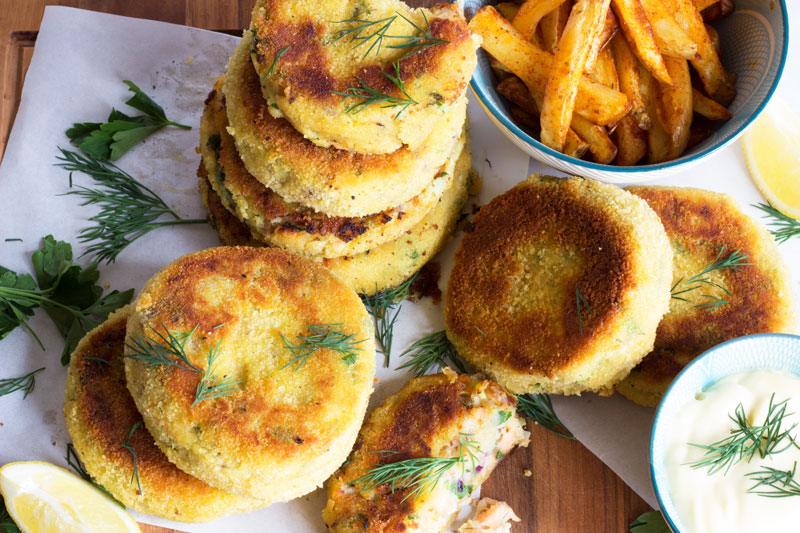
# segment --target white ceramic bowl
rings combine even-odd
[[[772,369],[800,376],[800,336],[783,334],[757,334],[734,339],[721,344],[707,351],[692,362],[679,374],[665,394],[657,410],[651,435],[650,452],[651,481],[662,512],[672,530],[677,533],[686,531],[670,495],[668,478],[664,467],[669,435],[678,411],[699,392],[725,377],[743,371],[758,369]]]
[[[785,64],[788,45],[788,23],[785,0],[736,0],[736,10],[728,17],[713,24],[720,36],[724,67],[737,75],[737,95],[729,110],[735,115],[711,136],[679,158],[665,163],[627,167],[599,164],[567,156],[542,144],[515,124],[509,115],[507,103],[495,90],[496,81],[484,50],[479,51],[478,66],[471,82],[472,90],[486,113],[502,132],[521,149],[540,162],[569,174],[584,176],[612,183],[626,184],[655,180],[689,168],[704,158],[735,141],[766,106],[778,83]],[[496,2],[489,0],[461,0],[467,20],[482,6]]]

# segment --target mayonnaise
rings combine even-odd
[[[665,461],[666,473],[669,480],[670,495],[686,528],[682,533],[800,531],[800,496],[769,498],[747,492],[756,482],[745,475],[769,467],[784,470],[792,470],[795,461],[800,462],[800,450],[793,446],[781,453],[770,455],[763,459],[757,453],[749,463],[745,458],[725,473],[725,468],[709,475],[707,467],[694,469],[687,464],[701,459],[706,451],[687,443],[709,445],[726,438],[736,425],[729,417],[741,403],[752,425],[762,425],[766,417],[771,395],[775,393],[774,403],[789,399],[782,430],[798,424],[791,434],[800,436],[800,378],[771,370],[754,370],[727,376],[699,394],[680,409],[673,423]],[[789,442],[785,439],[777,448],[782,449]],[[800,483],[800,467],[795,478]],[[759,490],[769,490],[768,486]]]

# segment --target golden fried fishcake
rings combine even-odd
[[[328,501],[322,515],[330,531],[340,533],[400,531],[417,532],[445,531],[456,516],[458,508],[489,475],[500,459],[518,445],[527,446],[529,435],[523,428],[524,421],[516,415],[516,398],[495,382],[464,375],[459,376],[447,368],[444,373],[413,379],[370,414],[361,430],[357,444],[347,463],[327,482]],[[377,466],[410,459],[432,457],[458,457],[461,451],[464,460],[446,470],[434,488],[421,495],[411,496],[412,489],[398,487],[393,493],[388,482],[366,491],[363,482],[351,484]]]
[[[162,268],[142,289],[127,324],[126,371],[128,387],[147,426],[166,456],[183,470],[221,489],[271,502],[286,501],[314,490],[343,462],[353,444],[365,412],[375,370],[373,324],[359,297],[326,269],[299,256],[273,248],[219,247],[189,254]],[[187,361],[207,373],[208,385],[230,384],[230,393],[198,401],[201,375],[187,369],[187,365],[148,365],[146,361],[134,360],[134,347],[143,340],[163,345],[167,332],[183,343]],[[343,336],[339,349],[306,344],[301,338],[316,335],[332,342]],[[207,360],[216,353],[212,371]]]
[[[305,255],[320,255],[324,257],[337,257],[357,254],[397,238],[411,228],[433,208],[452,180],[454,166],[465,142],[464,135],[457,144],[454,152],[427,188],[409,201],[385,211],[364,217],[330,217],[298,204],[286,202],[277,194],[254,178],[246,169],[237,152],[232,137],[227,132],[227,118],[220,78],[209,96],[201,123],[201,152],[208,175],[216,177],[211,184],[228,210],[235,212],[238,218],[246,223],[257,237],[266,243]]]
[[[122,355],[130,306],[126,306],[110,316],[107,321],[90,332],[82,339],[72,355],[66,383],[64,410],[67,428],[73,440],[75,448],[90,475],[120,501],[136,511],[182,522],[206,521],[231,513],[248,511],[264,506],[265,502],[235,495],[212,487],[178,469],[159,449],[145,427],[141,426],[142,419],[126,387],[124,366]],[[134,456],[121,444],[130,443],[136,453],[136,462],[141,493],[133,477],[134,471]],[[128,435],[136,424],[140,424],[127,441]]]
[[[665,232],[653,210],[642,200],[615,186],[580,178],[565,179],[534,175],[484,206],[474,220],[474,231],[466,235],[457,254],[448,287],[445,312],[447,335],[462,356],[513,392],[578,394],[585,390],[607,394],[652,349],[656,326],[669,307],[672,253]]]
[[[314,144],[369,154],[388,154],[406,146],[415,152],[425,144],[432,129],[462,98],[477,61],[476,51],[480,40],[470,32],[457,4],[444,4],[428,9],[412,9],[399,0],[338,0],[334,1],[282,0],[259,0],[254,7],[251,26],[255,41],[248,49],[259,76],[264,97],[273,105],[270,109],[275,116],[287,118],[295,128]],[[365,91],[365,87],[404,101],[393,107],[381,102],[359,107],[367,99],[333,94]],[[373,46],[378,38],[362,40],[385,26],[383,46]],[[421,47],[403,47],[415,36]],[[423,36],[420,30],[429,31],[432,40]],[[404,91],[389,76],[397,77]],[[399,71],[392,65],[399,60]]]
[[[471,153],[466,145],[458,160],[453,173],[453,183],[446,189],[439,202],[419,223],[399,238],[357,255],[326,259],[311,258],[321,262],[356,292],[370,295],[378,291],[397,286],[417,271],[440,251],[450,239],[462,209],[469,195],[477,194],[480,188],[480,178],[471,169]],[[201,193],[209,214],[209,219],[219,236],[221,243],[227,245],[264,246],[263,242],[257,240],[243,223],[225,208],[216,192],[209,185],[205,168],[202,163],[198,172]]]
[[[763,227],[741,211],[736,201],[728,195],[692,188],[638,186],[627,188],[629,192],[643,198],[660,217],[671,243],[674,255],[672,276],[675,296],[685,300],[671,299],[669,311],[659,324],[653,350],[615,390],[640,405],[655,407],[672,381],[682,369],[698,355],[724,341],[746,335],[760,333],[794,333],[795,308],[788,271],[773,239]],[[729,269],[713,271],[701,276],[715,284],[686,282],[714,263],[716,258],[727,259],[737,250],[748,257],[739,261],[749,263],[737,270]],[[717,306],[714,297],[729,302]],[[693,286],[698,288],[683,292]]]
[[[287,120],[273,118],[260,91],[259,79],[248,57],[252,36],[248,31],[228,64],[223,86],[230,126],[228,130],[234,138],[237,150],[248,171],[261,182],[276,192],[286,201],[299,203],[330,216],[366,216],[396,207],[416,196],[429,185],[452,153],[461,135],[466,115],[466,97],[457,102],[445,113],[443,121],[438,121],[427,129],[430,133],[423,146],[414,151],[404,147],[389,154],[368,155],[317,146],[304,138]]]

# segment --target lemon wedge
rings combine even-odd
[[[92,485],[67,471],[51,464],[42,462],[19,462],[7,464],[0,469],[0,491],[3,495],[8,512],[24,533],[102,533],[110,532],[129,533],[141,533],[138,525],[128,513]]]
[[[746,160],[752,179],[765,197],[774,207],[785,214],[794,218],[800,218],[800,120],[786,104],[774,96],[769,105],[744,134],[742,138],[742,143]]]

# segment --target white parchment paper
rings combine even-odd
[[[78,198],[58,195],[68,191],[68,174],[54,165],[58,146],[69,147],[64,131],[74,122],[104,120],[112,106],[129,111],[122,103],[131,95],[121,81],[130,78],[164,107],[170,120],[195,126],[190,132],[169,127],[155,134],[116,163],[162,196],[182,216],[193,218],[205,216],[196,186],[198,125],[205,96],[237,44],[237,38],[187,27],[60,7],[47,7],[25,84],[20,106],[0,170],[0,264],[19,272],[33,272],[28,257],[39,247],[42,236],[49,234],[72,243],[77,254],[83,250],[75,238],[95,209],[79,206]],[[21,327],[0,343],[0,377],[18,376],[45,365],[34,392],[24,401],[19,393],[0,398],[0,465],[13,461],[43,460],[64,466],[65,444],[70,441],[62,417],[65,370],[59,362],[62,339],[45,314],[39,311],[30,323],[48,348],[44,352]],[[557,412],[582,441],[653,506],[655,502],[650,486],[647,459],[649,433],[653,412],[620,398],[583,397],[554,398]],[[101,282],[114,289],[140,288],[155,271],[185,253],[219,244],[216,235],[208,225],[162,228],[128,247],[113,264],[101,266]],[[533,172],[554,172],[535,163],[502,136],[476,104],[470,103],[473,163],[484,179],[484,188],[475,203],[483,205]],[[324,532],[320,514],[326,498],[320,489],[302,499],[201,525],[180,524],[136,514],[137,520],[193,532],[242,531]],[[749,179],[738,142],[689,172],[669,180],[669,184],[694,186],[730,193],[746,206],[763,200]],[[443,328],[442,307],[428,302],[404,304],[394,341],[395,356],[416,338]],[[371,408],[398,390],[409,377],[407,373],[380,368]],[[782,87],[783,99],[800,112],[800,102],[792,92],[799,78],[792,65],[800,56],[792,49]],[[800,239],[780,246],[792,272],[794,293],[800,295]],[[454,241],[437,258],[442,264],[441,288],[445,289],[458,239]],[[75,175],[75,183],[90,184],[87,176]],[[757,210],[745,206],[746,211],[758,218]],[[10,238],[21,238],[23,242],[5,242]]]

